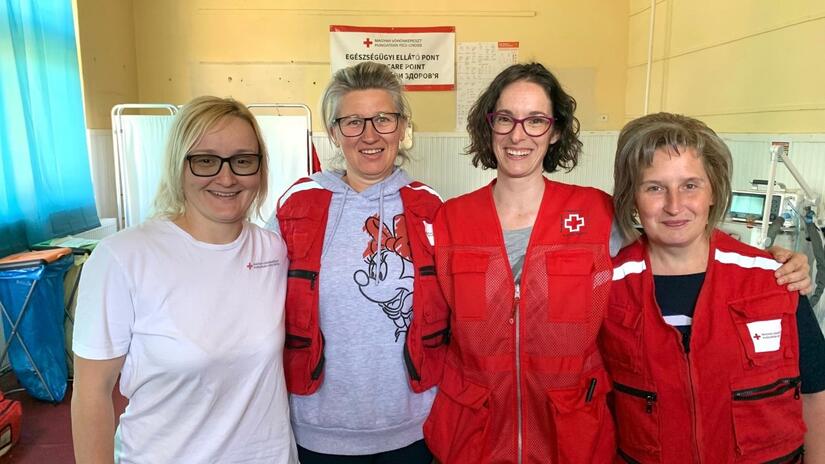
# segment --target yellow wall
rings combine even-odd
[[[656,3],[654,38],[654,62],[652,73],[649,112],[666,111],[687,114],[703,120],[719,132],[825,132],[825,62],[822,48],[825,43],[825,3],[821,0],[791,0],[779,2],[767,0],[661,0]],[[650,1],[629,0],[626,107],[626,118],[630,119],[643,114],[649,29]]]
[[[508,40],[520,42],[519,61],[538,60],[549,66],[580,103],[578,114],[584,130],[617,130],[623,122],[626,60],[627,24],[621,19],[628,16],[627,2],[615,0],[518,0],[507,2],[480,2],[476,0],[439,0],[399,1],[351,0],[347,10],[329,10],[333,2],[317,0],[255,0],[237,1],[215,0],[138,0],[77,0],[86,95],[89,128],[109,128],[108,110],[116,102],[148,102],[183,103],[200,94],[230,95],[245,102],[301,102],[313,109],[315,130],[320,130],[319,97],[330,75],[328,27],[332,24],[367,26],[420,26],[451,25],[456,27],[456,42]],[[417,131],[455,131],[455,92],[409,92]],[[124,58],[121,47],[127,47],[128,12],[131,8],[134,31],[133,49],[137,69],[133,78],[114,75]],[[103,98],[97,86],[121,78],[120,90],[131,87],[130,78],[137,81],[137,94],[120,93],[121,100]],[[102,65],[87,64],[87,55],[106,56],[110,61]],[[106,9],[119,13],[113,19]]]
[[[79,55],[87,128],[110,128],[110,109],[117,103],[136,102],[138,98],[138,88],[135,45],[133,4],[132,0],[74,0],[75,19],[79,46]]]

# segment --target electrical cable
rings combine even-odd
[[[825,289],[825,250],[820,229],[816,226],[813,214],[810,210],[804,221],[806,230],[812,246],[814,258],[814,265],[816,268],[815,291],[809,298],[812,307],[816,307]]]

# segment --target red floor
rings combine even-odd
[[[70,383],[64,400],[58,404],[53,404],[33,399],[24,391],[15,392],[6,394],[8,398],[21,401],[23,409],[23,415],[21,423],[21,438],[17,445],[4,456],[0,458],[0,464],[55,464],[74,463],[70,416],[71,383]],[[18,388],[16,380],[13,373],[7,373],[0,380],[0,389],[5,392],[13,391]],[[116,416],[120,415],[125,407],[127,401],[118,394],[114,394],[116,406]]]

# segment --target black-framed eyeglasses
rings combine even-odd
[[[238,176],[250,176],[256,174],[260,170],[262,154],[254,153],[246,153],[242,154],[236,154],[225,158],[218,155],[208,154],[191,154],[184,157],[189,163],[190,170],[193,175],[200,177],[209,177],[217,175],[222,168],[224,163],[228,163],[232,172]]]
[[[334,122],[337,124],[342,135],[349,137],[355,137],[359,136],[364,132],[367,121],[371,122],[376,132],[380,134],[389,134],[396,131],[401,114],[396,112],[392,113],[385,113],[381,112],[372,117],[366,118],[355,116],[346,116],[335,119]]]
[[[555,121],[553,117],[538,115],[532,115],[522,119],[516,118],[508,113],[498,112],[487,113],[487,120],[494,133],[501,135],[506,135],[511,133],[518,124],[521,124],[526,134],[533,137],[538,137],[543,135],[549,131]]]

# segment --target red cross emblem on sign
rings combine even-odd
[[[566,230],[570,233],[576,233],[580,231],[585,225],[585,218],[577,213],[569,213],[563,221],[563,225]]]
[[[753,335],[753,338],[757,340],[761,339],[761,337],[758,333]]]
[[[252,270],[254,266],[253,265],[250,260],[250,262],[246,265],[247,269]]]
[[[369,39],[371,38],[366,38],[366,40],[362,42],[368,49],[374,42]]]

